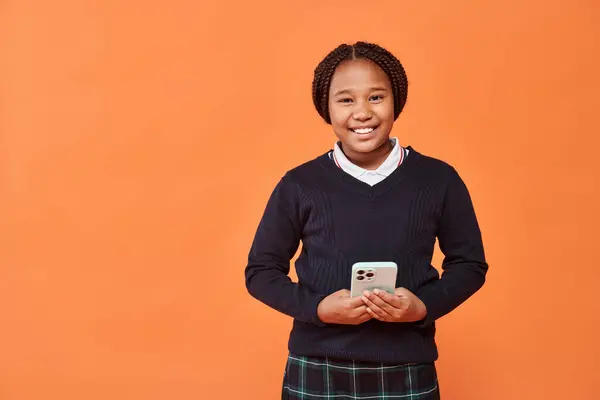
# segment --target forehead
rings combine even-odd
[[[346,60],[337,67],[332,78],[330,86],[330,93],[334,93],[341,90],[367,90],[372,87],[382,87],[391,88],[391,84],[388,76],[377,64],[370,60],[366,59]]]

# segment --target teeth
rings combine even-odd
[[[371,132],[375,129],[371,128],[361,128],[363,129],[358,129],[352,130],[355,132],[359,134],[366,134]]]

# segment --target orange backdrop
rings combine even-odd
[[[270,192],[284,171],[331,148],[335,138],[313,109],[310,94],[313,67],[338,43],[369,39],[386,46],[404,62],[410,81],[408,105],[393,129],[403,144],[454,164],[468,184],[476,206],[491,266],[487,284],[469,302],[438,322],[439,370],[444,399],[474,400],[539,399],[597,400],[600,319],[597,284],[600,274],[594,250],[599,219],[598,140],[600,8],[596,1],[382,1],[376,2],[276,1],[58,1],[6,0],[0,6],[0,398],[6,400],[276,399],[279,394],[291,321],[247,296],[242,274],[250,243]]]

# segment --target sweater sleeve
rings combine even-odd
[[[470,195],[466,186],[456,171],[452,169],[449,183],[447,187],[437,235],[441,251],[444,255],[441,278],[427,284],[422,287],[415,293],[427,307],[427,315],[420,325],[425,327],[456,308],[482,287],[488,268],[485,258],[481,234]]]
[[[257,230],[249,253],[247,266],[245,270],[246,287],[251,295],[255,298],[276,310],[303,322],[307,322],[320,326],[324,326],[317,316],[317,306],[325,296],[314,292],[301,284],[293,282],[288,275],[290,268],[290,261],[298,248],[302,232],[302,224],[300,216],[300,188],[285,175],[280,181],[274,190],[268,202]]]

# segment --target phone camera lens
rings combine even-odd
[[[358,270],[360,271],[357,271],[358,276],[359,275],[362,275],[366,272],[362,270]]]
[[[357,280],[361,281],[364,280],[364,276],[361,275],[357,277]]]
[[[368,277],[373,277],[374,275],[374,273],[370,272],[365,275]]]

